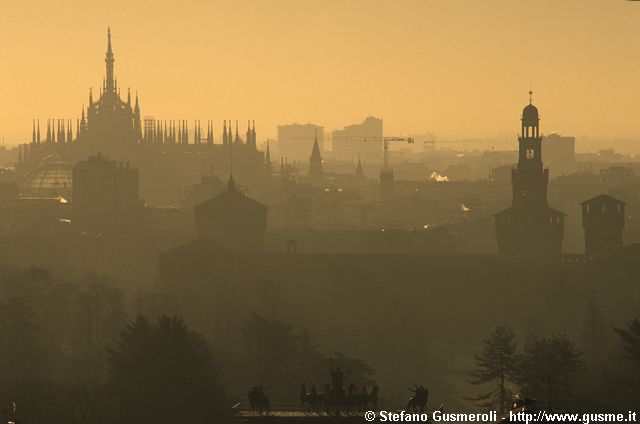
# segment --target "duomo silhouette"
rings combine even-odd
[[[258,149],[255,122],[248,121],[246,133],[242,134],[236,119],[234,134],[232,120],[222,120],[220,142],[214,143],[214,120],[207,121],[204,133],[202,123],[196,119],[190,127],[188,120],[161,120],[150,117],[142,117],[138,93],[132,96],[131,90],[127,89],[126,100],[121,94],[115,71],[115,56],[112,48],[111,29],[107,33],[107,47],[105,61],[105,76],[96,100],[93,90],[89,90],[87,106],[83,105],[80,117],[76,119],[46,119],[46,129],[44,120],[33,119],[31,143],[19,145],[19,158],[16,171],[19,178],[28,178],[30,173],[46,173],[46,167],[67,165],[71,167],[74,163],[100,153],[116,160],[130,162],[146,177],[141,180],[141,190],[149,201],[168,203],[174,201],[181,186],[195,183],[203,175],[215,173],[221,177],[230,173],[230,156],[233,155],[234,172],[243,182],[254,186],[265,180],[271,165],[266,163],[265,153]],[[62,181],[60,189],[64,189],[66,184]]]

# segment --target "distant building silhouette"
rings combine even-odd
[[[139,179],[138,170],[129,167],[129,163],[112,161],[99,153],[87,160],[78,162],[73,170],[72,222],[76,227],[97,230],[123,230],[128,229],[137,224],[140,205],[139,196]]]
[[[384,202],[389,202],[393,201],[394,197],[394,171],[387,166],[384,166],[380,173],[380,200]]]
[[[310,183],[317,186],[322,185],[324,180],[323,160],[321,155],[317,137],[317,134],[316,134],[311,155],[309,159],[309,170],[308,175]]]
[[[303,161],[308,159],[309,151],[313,148],[314,140],[318,140],[320,151],[324,151],[324,128],[310,123],[306,124],[298,124],[282,125],[278,126],[278,142],[277,147],[279,155],[286,158],[291,161]]]
[[[362,164],[360,157],[359,156],[354,176],[357,180],[364,180],[364,174]]]
[[[213,241],[220,245],[241,251],[254,252],[262,252],[264,245],[264,235],[267,225],[267,206],[260,203],[250,198],[237,189],[232,176],[228,182],[228,188],[223,193],[195,206],[195,226],[199,237]]]
[[[545,153],[545,162],[548,163],[554,176],[561,175],[573,171],[575,160],[575,137],[562,136],[556,133],[552,133],[544,137],[543,142]]]
[[[625,167],[626,166],[617,165],[615,166],[610,166],[609,168],[600,170],[600,179],[604,187],[612,187],[619,186],[632,185],[637,182],[637,178],[633,169]]]
[[[499,254],[503,259],[519,261],[535,261],[560,260],[562,238],[563,238],[565,214],[548,206],[547,201],[547,188],[549,177],[548,169],[544,168],[542,160],[542,138],[539,132],[539,118],[538,109],[532,104],[530,98],[530,103],[523,109],[521,133],[519,139],[519,157],[517,166],[512,171],[513,202],[511,207],[495,215],[495,228]]]
[[[625,203],[606,194],[602,194],[581,203],[582,209],[582,223],[585,233],[585,255],[590,256],[607,251],[621,248],[623,245],[623,232],[625,224]]]
[[[381,160],[383,153],[383,120],[369,116],[360,124],[356,124],[348,126],[341,130],[334,130],[332,136],[332,150],[333,156],[337,159],[350,161],[360,157],[370,162]]]

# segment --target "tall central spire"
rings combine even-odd
[[[115,92],[114,71],[114,63],[115,61],[112,49],[110,28],[108,28],[108,43],[106,57],[105,61],[106,65],[106,76],[105,91],[110,92]]]

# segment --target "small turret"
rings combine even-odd
[[[207,142],[207,144],[213,144],[214,140],[213,139],[213,125],[211,120],[209,120],[208,123]]]
[[[223,123],[223,145],[226,145],[228,142],[227,137],[227,133],[226,120],[224,120]]]
[[[265,156],[265,168],[269,176],[271,176],[272,168],[270,151],[269,142],[267,139],[267,142]]]
[[[252,144],[252,136],[250,124],[250,120],[248,120],[248,125],[246,135],[246,141],[248,146],[251,146]]]
[[[257,147],[257,143],[255,125],[255,119],[253,122],[253,127],[251,133],[251,144],[254,149],[258,148]]]

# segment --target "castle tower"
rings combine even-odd
[[[581,203],[582,211],[582,223],[585,233],[585,255],[590,256],[607,251],[621,248],[623,245],[623,232],[625,224],[625,203],[606,194],[602,194]]]
[[[542,138],[539,132],[539,117],[538,110],[532,103],[530,90],[529,104],[523,109],[520,135],[518,139],[519,147],[518,165],[512,170],[513,201],[511,207],[495,215],[495,228],[499,255],[504,259],[518,261],[537,261],[560,260],[565,214],[548,206],[547,201],[548,169],[544,168],[542,160]]]

